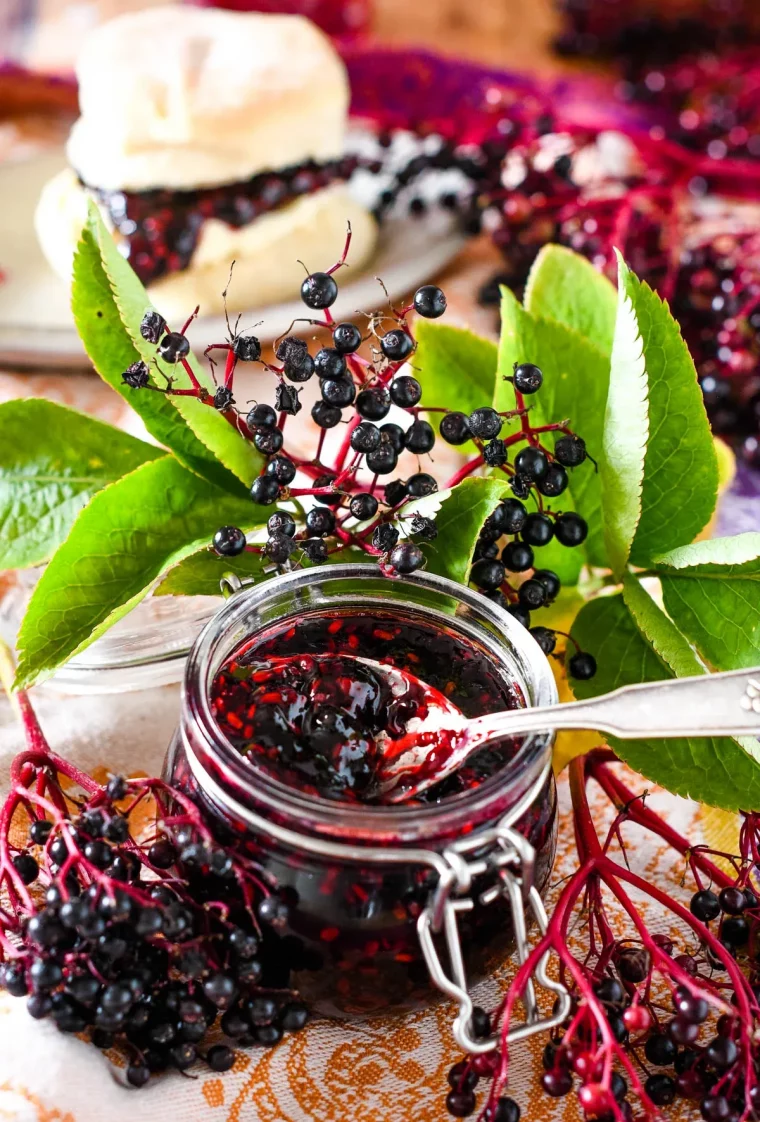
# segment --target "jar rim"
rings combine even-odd
[[[530,734],[507,766],[473,789],[445,798],[439,803],[378,806],[343,802],[305,793],[251,767],[224,734],[213,714],[208,687],[217,668],[214,657],[220,638],[270,597],[326,582],[384,580],[375,565],[353,564],[323,565],[275,577],[233,594],[200,633],[187,660],[182,695],[183,731],[187,749],[197,758],[194,743],[198,735],[220,778],[235,786],[245,786],[259,804],[278,817],[297,817],[313,834],[379,843],[386,839],[418,839],[479,820],[509,792],[519,778],[525,785],[545,769],[554,737],[553,732]],[[418,571],[412,576],[393,578],[394,590],[421,588],[456,600],[464,609],[472,609],[501,634],[502,665],[511,654],[510,671],[517,672],[516,655],[531,679],[520,683],[529,705],[547,706],[559,700],[549,661],[527,629],[503,609],[475,591],[445,577]],[[408,601],[387,599],[388,609],[408,607],[433,616],[435,610]],[[368,599],[353,591],[345,601]],[[489,644],[489,652],[497,660],[500,654]]]

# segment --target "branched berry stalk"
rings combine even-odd
[[[416,345],[410,313],[433,319],[444,315],[447,299],[440,288],[428,284],[417,290],[410,305],[369,313],[364,334],[353,322],[336,323],[330,309],[339,294],[335,274],[346,264],[351,242],[350,227],[341,258],[325,272],[307,273],[300,295],[307,308],[321,314],[298,321],[330,337],[331,346],[320,346],[312,353],[306,340],[288,332],[275,342],[275,362],[264,359],[259,339],[228,326],[229,339],[206,348],[216,389],[213,394],[200,384],[189,363],[190,344],[186,334],[195,312],[179,332],[172,332],[158,312],[148,311],[140,327],[144,338],[157,347],[155,368],[164,385],[157,385],[146,362],[135,363],[124,374],[124,381],[135,390],[190,395],[221,412],[266,459],[265,467],[250,489],[255,505],[294,504],[297,512],[279,508],[268,518],[266,542],[250,542],[240,527],[222,526],[213,539],[213,548],[222,558],[254,553],[274,572],[305,562],[316,564],[350,550],[376,560],[387,575],[410,574],[425,565],[422,545],[437,538],[436,520],[414,506],[437,491],[439,483],[418,461],[418,471],[405,479],[393,477],[403,451],[421,458],[432,452],[438,436],[425,414],[437,418],[441,439],[453,446],[474,448],[442,487],[451,489],[471,475],[490,470],[509,481],[514,495],[500,504],[485,523],[476,552],[470,580],[528,628],[532,612],[552,602],[561,586],[555,572],[536,568],[533,550],[554,538],[567,547],[580,546],[588,533],[585,520],[574,512],[553,512],[550,502],[567,489],[570,470],[594,470],[583,440],[565,422],[533,426],[526,400],[542,386],[543,372],[528,361],[516,365],[510,378],[515,390],[515,410],[498,412],[488,405],[466,414],[422,401],[422,384],[409,372]],[[302,409],[298,386],[318,376],[321,393],[310,414],[320,433],[313,458],[298,455],[285,445],[293,426],[288,421]],[[257,402],[244,416],[235,403],[235,374],[241,362],[260,364],[273,378],[273,403]],[[575,677],[590,677],[595,670],[591,657],[577,652],[572,659]],[[532,631],[546,653],[554,653],[557,634],[541,626]],[[343,424],[343,436],[328,456],[325,434]],[[162,362],[184,371],[187,377],[166,374]],[[506,422],[518,419],[516,430],[501,436]],[[394,406],[401,423],[384,422]],[[215,359],[222,355],[224,366],[218,373]]]
[[[50,750],[25,692],[16,695],[28,747],[12,761],[9,792],[0,809],[0,981],[13,996],[25,997],[29,1014],[37,1019],[50,1018],[61,1032],[83,1034],[100,1050],[116,1049],[124,1056],[126,1083],[140,1088],[156,1073],[170,1068],[185,1071],[201,1058],[214,1071],[227,1071],[235,1061],[232,1046],[209,1039],[216,1024],[229,1041],[244,1046],[277,1044],[284,1032],[302,1029],[309,1013],[289,984],[288,954],[278,933],[288,920],[288,908],[238,846],[218,843],[195,803],[160,779],[112,777],[104,786]]]
[[[483,1036],[496,1026],[502,1038],[498,1052],[460,1061],[450,1072],[449,1112],[460,1118],[476,1111],[475,1087],[482,1077],[491,1081],[477,1118],[485,1122],[515,1122],[520,1110],[504,1093],[509,1074],[507,1038],[516,1008],[540,959],[549,951],[557,958],[559,977],[573,995],[572,1013],[545,1050],[542,1087],[549,1096],[562,1097],[574,1090],[587,1117],[619,1122],[660,1117],[660,1109],[680,1097],[696,1101],[705,1122],[756,1118],[760,1101],[760,990],[754,957],[760,912],[757,883],[758,821],[755,815],[743,819],[739,856],[712,853],[703,847],[694,847],[648,807],[645,796],[635,796],[618,774],[614,753],[600,749],[572,762],[570,780],[579,867],[560,892],[546,932],[516,975],[502,1004],[490,1016],[477,1011]],[[630,869],[621,830],[628,822],[652,832],[685,858],[695,889],[689,908]],[[631,895],[632,890],[678,921],[685,934],[680,948],[668,936],[653,934]],[[590,811],[586,787],[592,779],[608,797],[617,812],[605,838],[600,841]],[[623,939],[616,936],[609,905],[622,912],[631,932]],[[611,855],[616,844],[621,856]]]

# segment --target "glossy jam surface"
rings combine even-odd
[[[292,787],[333,800],[378,803],[377,784],[385,738],[404,738],[410,723],[427,717],[433,688],[469,718],[524,704],[518,688],[505,680],[483,650],[459,632],[442,630],[419,620],[401,621],[398,616],[354,611],[339,618],[325,614],[283,624],[244,643],[214,678],[211,693],[212,708],[223,733],[252,764]],[[461,770],[422,793],[421,801],[435,803],[473,788],[506,767],[519,749],[520,740],[506,739],[475,754]],[[356,655],[406,671],[403,690],[394,689],[384,674],[356,660]]]
[[[348,179],[357,165],[353,159],[318,164],[312,161],[275,172],[265,172],[245,181],[189,191],[154,190],[138,192],[94,190],[118,231],[126,241],[128,260],[143,283],[148,284],[167,274],[187,268],[195,251],[204,221],[215,218],[234,228],[246,226],[260,216],[340,180]]]

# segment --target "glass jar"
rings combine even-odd
[[[551,871],[556,838],[556,794],[551,769],[552,733],[525,736],[506,766],[479,785],[435,803],[379,806],[342,802],[308,794],[255,767],[226,740],[213,715],[209,697],[215,674],[247,640],[312,617],[380,614],[404,625],[430,626],[477,651],[512,690],[516,686],[528,706],[552,705],[558,699],[549,663],[529,633],[507,613],[477,593],[445,579],[424,574],[390,580],[373,565],[337,565],[293,573],[235,593],[203,631],[191,652],[185,675],[181,721],[167,756],[165,777],[202,806],[220,838],[244,835],[248,852],[289,904],[289,930],[295,982],[310,1007],[330,1015],[362,1015],[430,1002],[431,976],[444,941],[456,960],[459,944],[464,958],[451,966],[460,983],[486,975],[514,943],[512,901],[502,886],[514,868],[515,854],[510,837],[531,843],[522,849],[535,859],[531,880],[541,892]]]

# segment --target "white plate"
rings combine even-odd
[[[80,367],[88,365],[72,320],[66,287],[51,271],[38,245],[33,226],[33,214],[41,188],[65,163],[62,151],[0,166],[0,363],[13,366]],[[458,252],[465,241],[448,212],[432,207],[422,217],[392,217],[383,225],[374,257],[365,270],[340,287],[340,296],[331,310],[337,318],[348,318],[359,309],[372,310],[385,302],[376,278],[381,276],[392,300],[400,298],[419,284],[431,280]],[[274,338],[305,310],[299,300],[279,305],[245,310],[244,317],[247,322],[259,322],[256,335],[268,341]],[[220,316],[199,319],[193,328],[194,348],[199,349],[224,335],[224,322]]]

